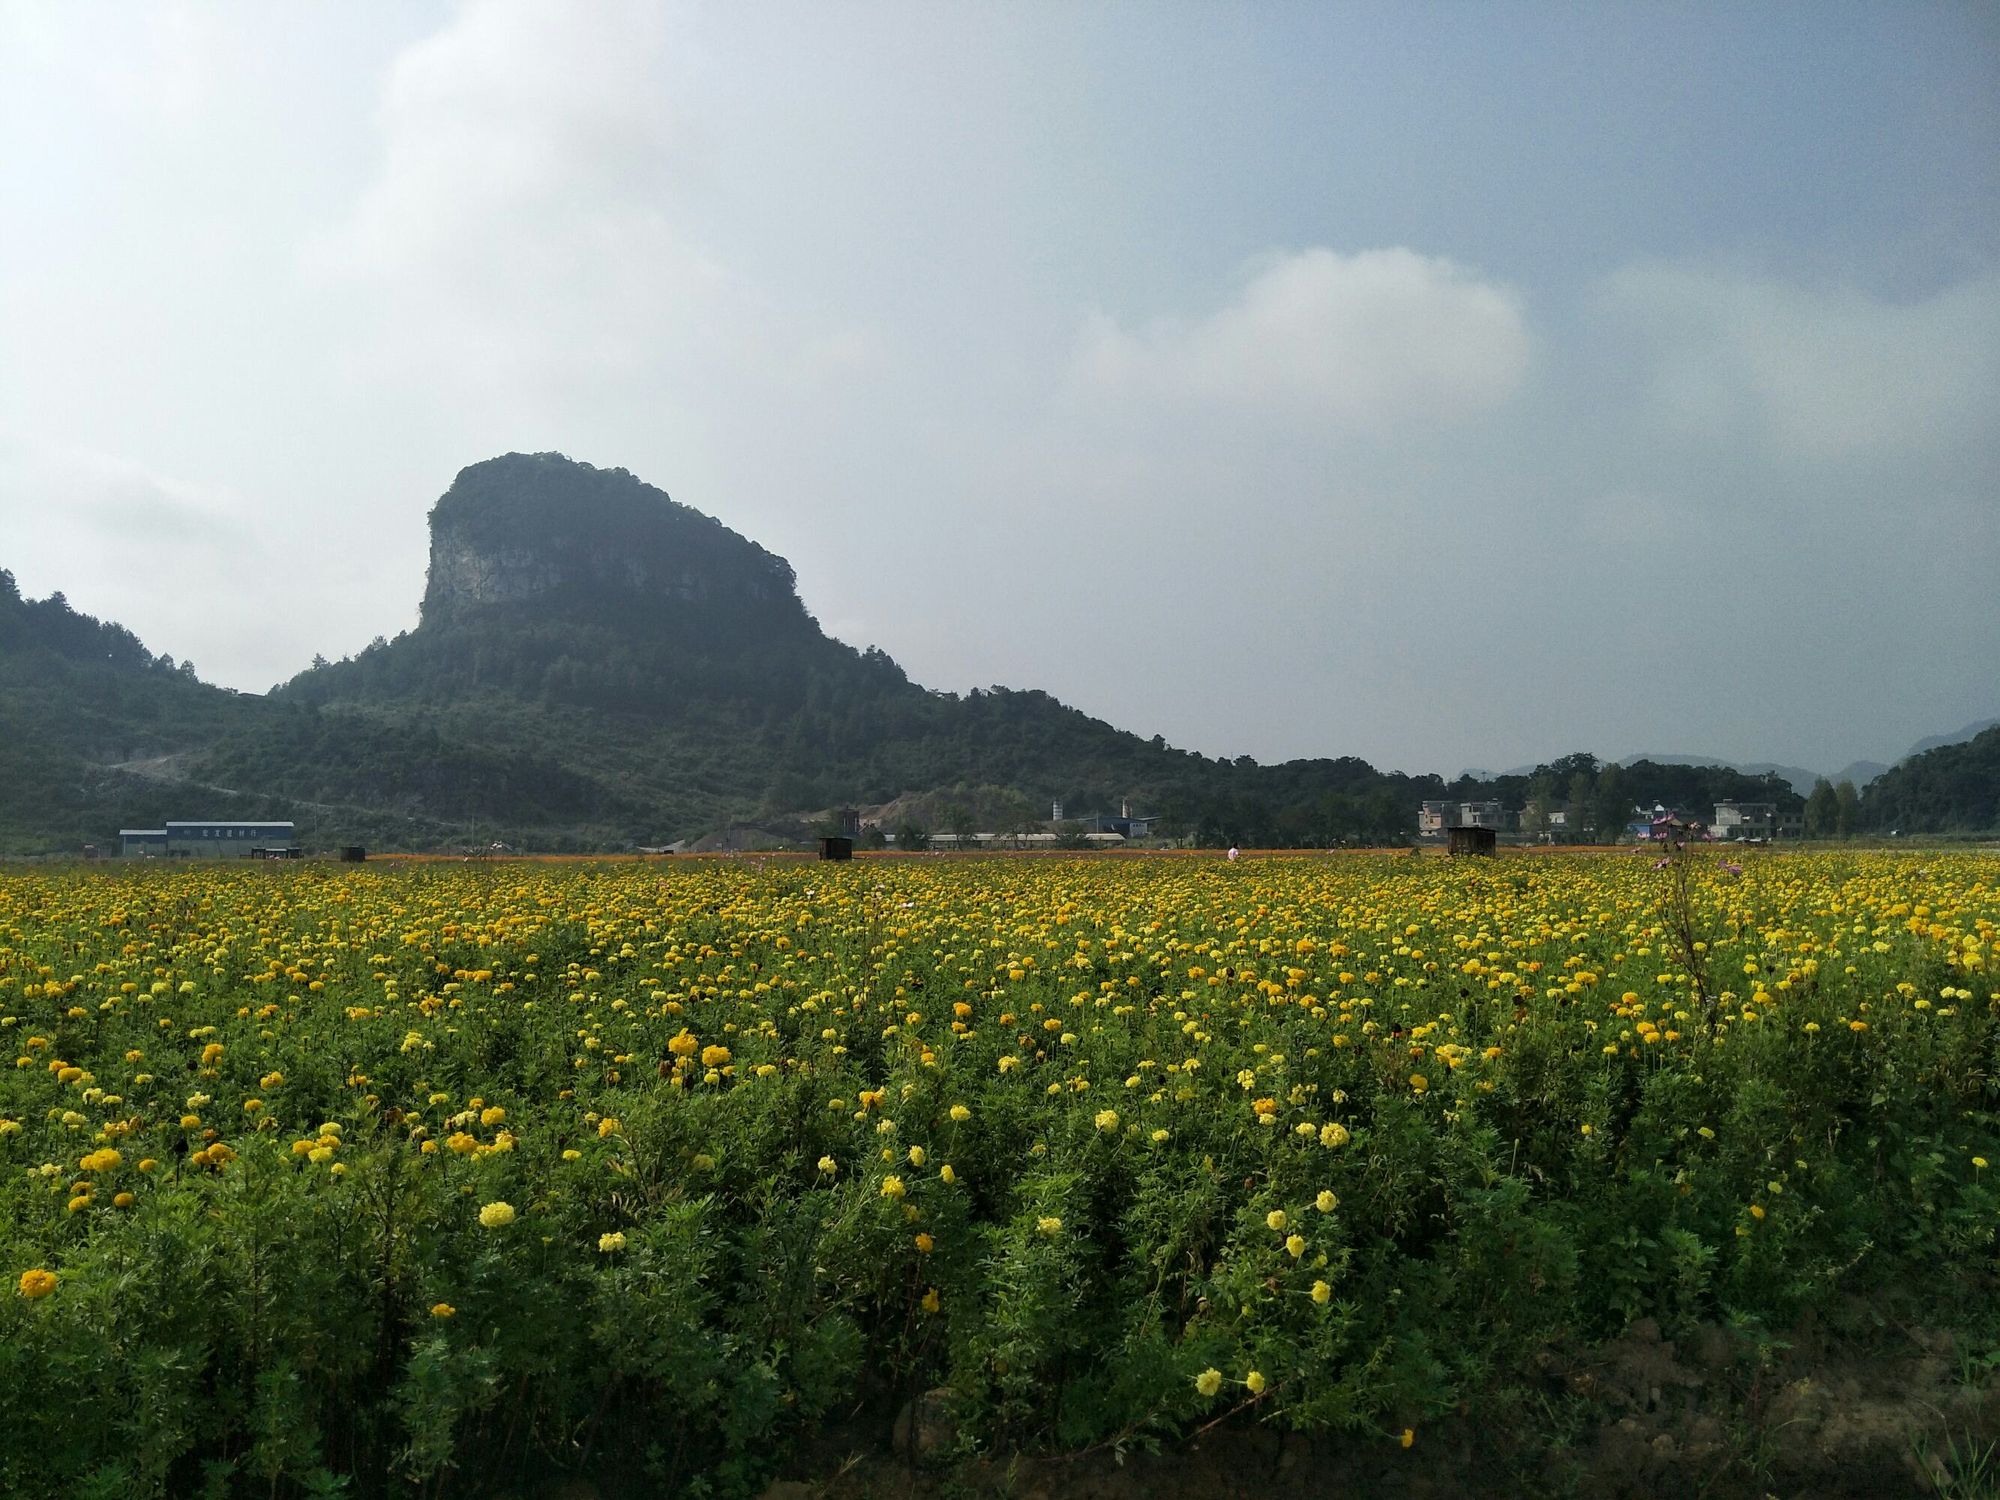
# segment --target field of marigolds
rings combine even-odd
[[[1956,1332],[1962,1364],[2000,1346],[1992,1298],[2000,1204],[2000,860],[1989,854],[1766,853],[1733,865],[1695,851],[1663,867],[1649,856],[1018,859],[174,868],[0,872],[0,1493],[15,1496],[491,1494],[518,1475],[589,1474],[607,1493],[757,1493],[801,1442],[937,1391],[957,1454],[1169,1445],[1212,1426],[1313,1432],[1393,1458],[1455,1424],[1500,1452],[1558,1442],[1576,1381],[1550,1380],[1551,1362],[1647,1328],[1665,1340],[1726,1333],[1756,1360],[1839,1309]]]

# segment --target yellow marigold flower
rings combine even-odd
[[[1982,1171],[1988,1168],[1989,1164],[1987,1159],[1980,1156],[1975,1156],[1971,1158],[1972,1164],[1976,1170]]]
[[[1422,1073],[1412,1073],[1409,1078],[1409,1084],[1413,1091],[1419,1093],[1425,1092],[1428,1087],[1428,1079]]]
[[[1316,1280],[1313,1285],[1311,1291],[1312,1300],[1317,1304],[1324,1305],[1330,1301],[1331,1289],[1330,1284],[1323,1280]]]
[[[1401,1448],[1408,1449],[1413,1446],[1415,1438],[1414,1429],[1406,1427],[1402,1432],[1399,1440]]]
[[[1315,1200],[1315,1206],[1321,1213],[1332,1213],[1338,1206],[1339,1198],[1330,1190],[1322,1189],[1318,1194]]]
[[[1063,1220],[1056,1216],[1043,1216],[1038,1219],[1037,1224],[1038,1232],[1045,1236],[1053,1236],[1059,1233],[1063,1227]]]
[[[1303,1236],[1295,1233],[1286,1238],[1285,1245],[1287,1252],[1295,1259],[1301,1258],[1307,1247],[1307,1243]]]
[[[838,1165],[835,1159],[830,1155],[822,1155],[817,1164],[818,1170],[823,1174],[832,1175],[838,1171]]]
[[[436,1319],[448,1319],[455,1316],[457,1310],[454,1306],[446,1302],[440,1302],[433,1305],[430,1309],[430,1315]]]
[[[1195,1380],[1195,1386],[1199,1394],[1205,1397],[1214,1397],[1220,1389],[1223,1377],[1218,1369],[1210,1367],[1199,1374]]]
[[[1245,1377],[1244,1384],[1252,1395],[1261,1395],[1266,1387],[1266,1378],[1258,1371],[1253,1369]]]
[[[949,1111],[950,1118],[955,1122],[963,1122],[969,1119],[971,1115],[970,1109],[963,1104],[954,1104]]]
[[[936,1287],[930,1287],[926,1292],[920,1302],[921,1310],[927,1314],[934,1314],[939,1311],[941,1304],[941,1297],[939,1291]]]
[[[565,1161],[575,1161],[581,1159],[581,1152],[573,1148],[569,1148],[564,1150],[561,1154],[561,1159]]]
[[[32,1300],[46,1297],[55,1290],[59,1279],[58,1274],[46,1269],[38,1268],[23,1272],[18,1283],[19,1293],[22,1297]]]
[[[1095,1118],[1095,1125],[1098,1130],[1104,1132],[1112,1132],[1118,1128],[1120,1121],[1119,1114],[1115,1110],[1107,1109],[1096,1113]]]
[[[1156,1144],[1164,1143],[1170,1136],[1170,1132],[1164,1128],[1156,1128],[1151,1134],[1150,1140]]]
[[[92,1200],[88,1194],[80,1194],[71,1198],[66,1205],[66,1211],[71,1214],[75,1214],[87,1208]]]
[[[1336,1148],[1347,1143],[1351,1137],[1346,1128],[1337,1123],[1328,1123],[1318,1132],[1321,1145],[1329,1149]]]
[[[906,1192],[905,1184],[899,1176],[890,1175],[884,1177],[880,1185],[880,1195],[891,1200],[898,1200],[904,1197]]]
[[[956,1175],[953,1167],[949,1162],[940,1167],[939,1176],[941,1181],[948,1185],[954,1184],[956,1180]]]
[[[157,1160],[149,1157],[141,1159],[137,1164],[137,1170],[143,1173],[150,1173],[157,1169],[158,1165]]]
[[[922,1167],[927,1159],[925,1149],[919,1145],[912,1145],[908,1151],[908,1160],[913,1167]]]
[[[480,1125],[489,1127],[500,1123],[506,1119],[506,1110],[499,1106],[493,1106],[484,1109],[480,1116]]]
[[[700,1047],[699,1041],[684,1027],[679,1033],[667,1042],[668,1050],[677,1057],[691,1057]]]
[[[132,1206],[136,1201],[136,1195],[128,1191],[124,1191],[114,1195],[113,1202],[115,1206],[123,1208]]]
[[[200,1128],[201,1121],[198,1115],[190,1113],[182,1116],[179,1121],[181,1128],[188,1130]]]
[[[919,1253],[930,1254],[934,1248],[934,1241],[932,1235],[921,1232],[914,1237],[914,1244]]]
[[[621,1232],[609,1232],[601,1235],[598,1242],[598,1248],[601,1253],[611,1254],[621,1251],[626,1247],[626,1236]]]
[[[89,1153],[80,1159],[80,1165],[86,1171],[94,1173],[109,1172],[122,1165],[123,1159],[121,1152],[111,1148],[104,1148]]]
[[[702,1049],[701,1062],[705,1069],[717,1069],[731,1061],[732,1053],[728,1047],[719,1045],[711,1045]]]
[[[623,1127],[621,1121],[614,1117],[605,1117],[598,1122],[597,1131],[600,1139],[608,1138],[621,1132]]]
[[[1273,1209],[1267,1213],[1266,1218],[1267,1227],[1274,1232],[1282,1232],[1287,1228],[1289,1221],[1286,1211],[1282,1209]]]
[[[482,1226],[490,1229],[506,1226],[513,1223],[517,1217],[515,1209],[504,1200],[486,1203],[479,1212],[479,1221]]]

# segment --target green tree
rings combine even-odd
[[[1804,818],[1804,831],[1808,838],[1829,838],[1837,831],[1839,812],[1838,796],[1831,784],[1825,777],[1816,780],[1806,802]]]
[[[921,851],[929,848],[930,838],[928,829],[912,820],[905,819],[894,832],[897,849],[904,851]]]
[[[1596,827],[1593,806],[1594,777],[1589,771],[1578,770],[1569,779],[1566,809],[1568,820],[1568,837],[1571,842],[1581,842]]]
[[[1841,839],[1851,838],[1860,825],[1860,795],[1851,780],[1843,780],[1835,789],[1836,808],[1835,813],[1835,831]]]
[[[1556,781],[1553,774],[1544,769],[1531,778],[1522,809],[1520,824],[1522,833],[1539,834],[1548,828],[1548,815],[1556,804]]]
[[[1608,765],[1597,777],[1591,800],[1591,819],[1600,842],[1616,842],[1622,839],[1625,827],[1632,817],[1633,806],[1623,770],[1615,765]]]

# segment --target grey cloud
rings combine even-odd
[[[1991,441],[2000,398],[2000,275],[1972,278],[1920,300],[1895,304],[1846,287],[1816,287],[1692,266],[1652,263],[1627,268],[1609,278],[1600,293],[1605,312],[1631,328],[1649,370],[1649,395],[1660,421],[1694,436],[1753,428],[1784,457],[1817,462],[1931,454]]]

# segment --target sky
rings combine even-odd
[[[886,650],[928,687],[1036,686],[1118,726],[1217,756],[1353,756],[1416,773],[1661,750],[1834,769],[2000,712],[2000,10],[1989,4],[1784,5],[640,4],[619,0],[117,5],[0,0],[0,567],[249,692],[416,624],[431,505],[461,467],[499,453],[549,451],[632,472],[786,557],[829,634]]]

